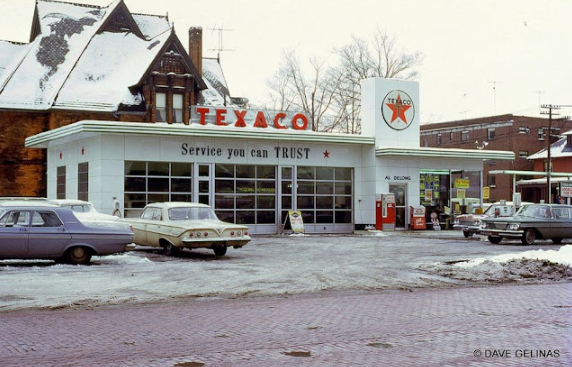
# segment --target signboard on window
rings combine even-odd
[[[463,189],[467,189],[470,187],[470,183],[469,179],[455,179],[454,184],[454,188]]]
[[[560,196],[563,197],[572,197],[572,181],[570,182],[560,182]]]

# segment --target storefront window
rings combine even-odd
[[[215,211],[221,220],[232,219],[241,224],[275,224],[276,220],[276,166],[229,165],[215,165]]]
[[[127,217],[137,217],[146,205],[153,202],[168,201],[184,201],[188,202],[192,201],[192,163],[186,163],[150,162],[136,161],[126,161],[124,165],[125,169],[124,190],[124,199],[125,211],[124,215]]]

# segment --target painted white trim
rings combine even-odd
[[[308,131],[295,132],[274,130],[268,131],[258,128],[212,127],[197,125],[142,123],[107,121],[84,120],[29,137],[25,140],[25,146],[29,148],[47,148],[50,141],[65,138],[69,141],[79,140],[95,134],[120,134],[162,136],[189,136],[203,138],[219,139],[223,138],[230,139],[236,139],[270,141],[311,142],[322,143],[331,143],[361,145],[374,145],[374,138],[360,135],[337,134]]]

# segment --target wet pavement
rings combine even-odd
[[[3,367],[22,366],[146,366],[484,366],[572,366],[572,283],[542,285],[510,285],[446,289],[429,289],[409,291],[382,291],[343,293],[336,292],[285,297],[263,297],[210,300],[189,299],[156,304],[53,310],[24,310],[0,314],[0,358]]]

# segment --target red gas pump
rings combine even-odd
[[[381,194],[381,200],[376,201],[376,230],[384,230],[386,231],[395,229],[396,212],[395,209],[395,196],[391,193],[386,194]]]

